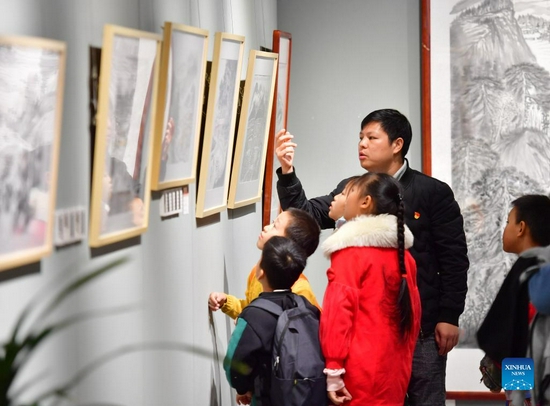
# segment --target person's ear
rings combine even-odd
[[[256,275],[258,280],[260,280],[264,278],[265,277],[265,273],[263,269],[258,267],[258,269]]]
[[[373,200],[371,196],[369,195],[367,195],[361,200],[360,205],[361,211],[368,213],[372,213],[373,211]]]
[[[392,145],[393,149],[393,154],[399,154],[403,148],[404,142],[403,138],[397,138],[397,139],[393,141]]]
[[[529,233],[527,225],[525,222],[526,221],[520,221],[518,224],[518,237],[524,237]]]

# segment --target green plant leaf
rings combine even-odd
[[[88,273],[78,278],[63,289],[56,295],[40,314],[37,318],[39,322],[43,320],[68,296],[98,277],[104,274],[110,270],[122,264],[128,260],[127,258],[122,258],[111,262],[94,271]],[[23,324],[38,304],[37,299],[29,303],[25,308],[17,321],[11,337],[10,341],[15,343],[20,330]],[[41,298],[41,295],[37,295],[37,298]]]
[[[16,370],[21,369],[30,356],[32,356],[33,352],[46,338],[59,331],[72,326],[75,324],[94,319],[121,314],[136,310],[138,306],[122,306],[114,308],[83,312],[72,316],[60,322],[51,325],[45,328],[40,333],[28,337],[22,345],[22,351],[20,357],[14,360],[13,365]],[[31,380],[11,392],[12,398],[17,399],[24,391],[29,389],[34,384],[38,382],[35,378]]]
[[[70,391],[83,380],[97,369],[111,361],[125,355],[141,351],[178,351],[188,353],[192,353],[196,355],[201,355],[213,359],[213,352],[207,349],[181,343],[163,342],[153,342],[151,343],[145,343],[121,346],[121,347],[106,353],[78,371],[75,376],[64,384],[58,387],[43,393],[35,398],[34,403],[39,403],[54,397],[67,396]]]
[[[40,327],[31,325],[26,336],[19,338],[22,327],[40,304],[39,300],[43,300],[44,295],[38,295],[28,303],[19,317],[8,342],[4,343],[2,356],[0,360],[0,406],[9,405],[11,401],[8,397],[8,393],[17,374],[39,344],[53,333],[80,321],[84,321],[101,312],[89,312],[82,320],[78,319],[84,315],[72,317],[64,321],[52,324],[37,331]],[[127,258],[121,258],[113,261],[76,279],[65,287],[54,296],[38,315],[35,319],[37,325],[44,323],[50,313],[70,295],[105,273],[127,261]],[[115,308],[115,312],[120,311]]]

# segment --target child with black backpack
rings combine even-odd
[[[290,289],[304,269],[307,261],[307,255],[301,247],[287,237],[275,236],[266,241],[256,276],[262,285],[264,291],[242,311],[230,340],[224,363],[224,367],[230,385],[237,390],[237,404],[251,404],[253,399],[256,406],[300,406],[327,405],[326,382],[323,372],[324,364],[319,341],[319,310],[303,297],[292,293]]]

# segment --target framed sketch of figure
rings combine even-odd
[[[197,194],[196,217],[201,218],[220,212],[227,207],[227,199],[229,184],[239,87],[244,44],[244,37],[225,33],[218,32],[215,37],[214,52],[208,96],[208,103]]]
[[[156,98],[156,81],[160,56],[160,35],[107,24],[104,29],[104,34],[99,83],[99,93],[92,187],[92,198],[90,214],[90,245],[94,248],[142,234],[147,229],[150,192],[151,163],[154,120],[153,112]]]
[[[206,59],[208,48],[208,31],[165,21],[164,28],[164,37],[162,46],[157,109],[156,113],[154,150],[153,154],[152,189],[158,190],[185,185],[194,181],[197,164],[204,93],[206,66]]]
[[[275,134],[282,129],[287,127],[290,76],[292,37],[290,33],[278,30],[274,30],[273,35],[273,52],[278,53],[278,63],[276,85],[276,90],[273,103],[271,121],[271,125],[269,134],[264,182],[263,211],[262,222],[263,226],[270,224],[278,216],[280,209],[280,205],[276,189],[277,178],[276,171],[279,165],[278,161],[275,157],[274,145],[275,141]]]
[[[261,200],[269,126],[272,108],[278,58],[277,54],[250,50],[248,67],[235,150],[228,203],[228,208],[238,208]]]
[[[64,43],[40,38],[0,36],[0,271],[38,261],[51,252],[53,244],[54,216],[57,187],[57,179],[66,55],[66,47]]]

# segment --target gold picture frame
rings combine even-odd
[[[53,246],[54,216],[57,191],[57,183],[66,61],[66,43],[42,38],[9,36],[0,36],[0,130],[2,141],[0,145],[0,199],[2,206],[0,213],[0,271],[36,262],[51,253]]]
[[[260,201],[262,197],[262,191],[272,109],[276,78],[278,55],[274,53],[250,50],[246,79],[234,155],[228,203],[228,207],[232,209],[242,207]]]
[[[99,83],[99,94],[95,143],[89,235],[89,243],[91,247],[98,247],[140,235],[147,229],[150,198],[150,186],[156,98],[161,36],[156,34],[113,25],[105,25],[104,32]]]
[[[244,37],[232,34],[217,32],[215,36],[214,53],[209,85],[207,110],[197,193],[196,218],[202,218],[220,212],[227,207],[227,203],[235,127],[242,61],[244,49]]]
[[[209,34],[207,30],[165,21],[161,57],[156,115],[151,187],[154,191],[186,185],[195,181],[201,128]]]

